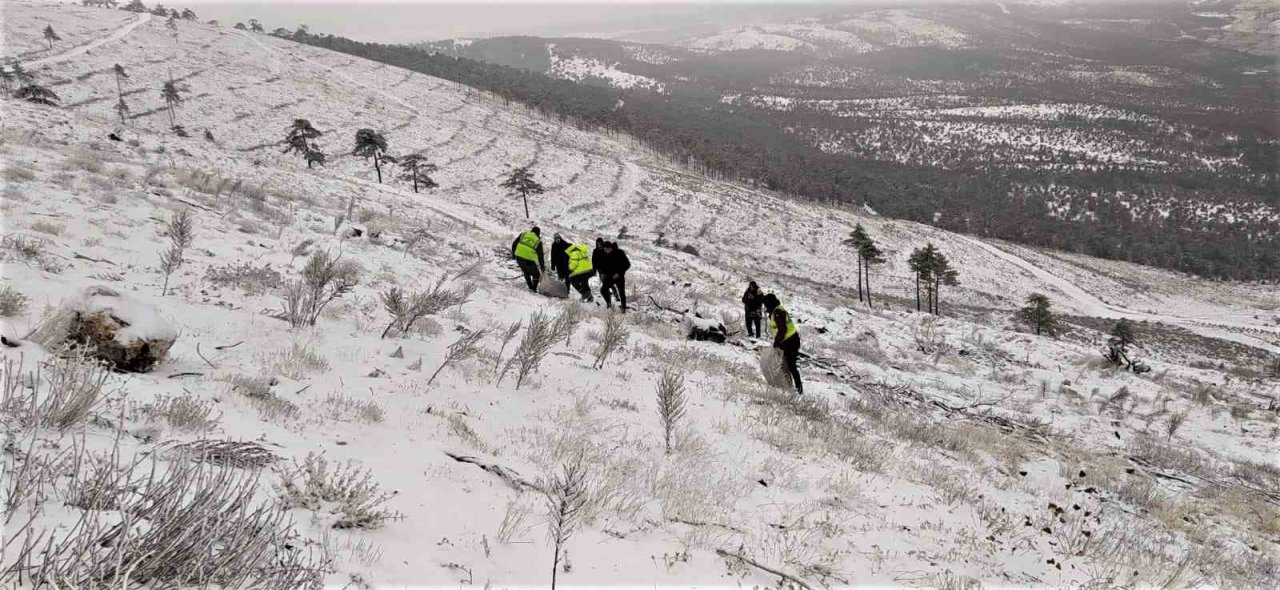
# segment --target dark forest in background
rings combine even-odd
[[[542,64],[499,65],[407,46],[366,43],[300,31],[291,35],[294,40],[434,76],[483,90],[584,128],[634,136],[665,157],[708,174],[798,196],[821,203],[851,206],[869,205],[882,215],[927,223],[952,231],[1167,268],[1214,278],[1280,280],[1280,226],[1275,219],[1247,214],[1252,202],[1280,209],[1279,158],[1274,121],[1263,112],[1226,113],[1217,122],[1187,114],[1204,136],[1191,138],[1242,163],[1229,173],[1187,166],[1155,170],[1121,163],[1083,166],[1078,162],[1015,147],[939,156],[946,165],[892,162],[864,147],[831,154],[815,147],[814,134],[854,138],[868,129],[867,121],[804,110],[781,111],[724,103],[721,96],[731,88],[754,88],[764,70],[776,75],[802,58],[781,52],[738,51],[680,62],[665,72],[651,64],[631,64],[666,82],[666,93],[619,89],[552,78],[538,71]],[[902,50],[861,57],[860,67],[870,67],[886,85],[906,74],[956,78],[992,86],[989,78],[977,74],[992,63],[1008,71],[1011,58],[999,51]],[[1062,81],[1020,88],[1006,84],[987,90],[1022,99],[1092,100],[1104,90]],[[1100,36],[1091,50],[1132,59],[1176,60],[1161,53],[1161,46],[1147,41]],[[502,55],[538,55],[543,40],[523,37],[472,44],[491,61],[503,61]],[[1227,81],[1259,104],[1274,104],[1275,90],[1270,80],[1236,77]],[[607,40],[569,40],[621,55]],[[1205,61],[1240,55],[1225,51],[1198,58]],[[1057,187],[1052,205],[1039,187]],[[1098,122],[1063,120],[1059,124],[1089,126]]]

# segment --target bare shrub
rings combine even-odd
[[[6,284],[0,285],[0,317],[12,317],[21,315],[25,313],[27,307],[28,299],[25,295]]]
[[[189,394],[171,396],[163,396],[153,402],[138,409],[148,422],[164,421],[171,428],[179,431],[202,432],[214,428],[217,424],[217,418],[213,416],[214,404],[211,400],[203,400]]]
[[[12,253],[25,263],[34,264],[39,268],[44,271],[56,274],[62,272],[66,265],[59,260],[56,256],[47,251],[49,243],[46,239],[21,234],[0,236],[0,246]]]
[[[913,341],[920,352],[930,356],[943,354],[948,349],[943,332],[938,324],[937,318],[933,316],[926,316],[917,323],[913,325],[911,333]]]
[[[1172,437],[1185,421],[1187,416],[1185,412],[1183,413],[1174,413],[1169,415],[1166,419],[1165,427],[1167,438],[1171,439]]]
[[[210,440],[199,440],[175,445],[166,449],[165,456],[173,458],[178,458],[230,467],[256,469],[266,466],[278,460],[277,456],[261,444],[250,441]]]
[[[431,384],[441,371],[447,366],[452,363],[465,360],[474,357],[482,350],[478,343],[488,334],[488,328],[477,330],[464,334],[448,348],[445,358],[439,367],[432,374],[427,383]]]
[[[78,169],[97,174],[101,173],[105,167],[102,159],[97,153],[83,149],[78,149],[68,153],[63,162],[63,167],[69,169]]]
[[[355,262],[332,258],[327,252],[314,252],[303,269],[301,278],[286,283],[283,298],[284,308],[281,317],[286,320],[294,327],[314,325],[323,309],[332,301],[351,292],[359,282],[360,268]]]
[[[571,538],[577,527],[588,502],[586,463],[580,457],[562,465],[562,471],[554,477],[547,487],[548,537],[554,548],[551,587],[555,588],[558,570],[568,542]]]
[[[4,179],[8,182],[14,183],[19,182],[27,182],[35,179],[35,173],[30,169],[17,165],[12,164],[5,167],[4,172]]]
[[[324,415],[330,419],[349,422],[356,421],[370,424],[379,423],[385,420],[385,410],[375,399],[359,400],[335,392],[329,394],[324,401],[325,410]]]
[[[604,328],[600,335],[595,353],[594,368],[601,369],[607,360],[616,350],[625,345],[630,336],[630,332],[625,323],[624,315],[611,313],[606,315]]]
[[[286,511],[273,503],[255,501],[259,473],[190,462],[163,465],[151,458],[120,469],[112,462],[88,466],[96,473],[79,479],[100,478],[95,488],[109,492],[129,485],[130,493],[118,495],[119,511],[86,510],[65,529],[25,526],[11,566],[0,573],[0,580],[12,585],[23,580],[35,587],[128,587],[131,581],[146,580],[154,584],[173,587],[184,586],[250,587],[277,590],[299,588],[320,589],[326,567],[312,554],[300,549]],[[102,506],[105,502],[82,496],[76,500],[79,505]]]
[[[5,360],[4,397],[0,402],[0,407],[5,413],[17,417],[21,423],[38,427],[54,428],[64,431],[85,420],[104,400],[103,387],[110,374],[108,367],[87,355],[84,350],[77,349],[58,356],[29,373],[24,383],[21,364],[11,359]]]
[[[183,208],[173,212],[165,227],[170,243],[169,250],[161,254],[160,263],[160,268],[164,276],[162,295],[166,295],[170,277],[184,262],[185,249],[189,247],[194,238],[194,220],[189,208]]]
[[[232,287],[240,289],[251,295],[255,295],[280,287],[283,281],[280,273],[271,268],[269,264],[261,267],[254,266],[248,262],[241,262],[218,266],[211,266],[206,269],[205,280],[222,287]]]
[[[379,296],[384,308],[391,317],[391,321],[381,334],[383,339],[394,329],[401,333],[408,333],[416,322],[426,316],[434,315],[451,307],[463,305],[474,293],[476,287],[472,284],[467,284],[455,289],[444,288],[448,278],[442,276],[430,290],[417,293],[406,293],[397,287],[393,287],[383,292]]]
[[[38,232],[60,237],[67,227],[63,224],[45,220],[38,220],[32,224],[31,229]]]
[[[501,543],[510,543],[515,538],[528,533],[530,527],[524,524],[528,514],[528,508],[517,498],[507,502],[496,536],[497,540]]]
[[[389,520],[403,517],[383,506],[395,494],[382,491],[379,485],[372,480],[372,473],[349,462],[344,464],[332,463],[322,455],[309,453],[302,463],[295,462],[294,468],[282,470],[278,491],[285,506],[291,508],[299,507],[315,511],[325,510],[336,516],[331,526],[338,529],[377,529]]]
[[[682,374],[671,369],[663,373],[657,389],[657,411],[663,430],[665,453],[671,454],[673,435],[678,424],[682,419],[685,413],[684,380]]]
[[[262,362],[273,372],[295,380],[303,379],[314,374],[328,371],[330,367],[328,361],[305,342],[296,340],[287,348],[270,353],[266,353],[261,356]]]

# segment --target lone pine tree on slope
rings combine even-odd
[[[161,91],[161,96],[165,101],[168,112],[170,116],[171,126],[177,126],[175,107],[181,104],[183,100],[181,94],[184,89],[179,86],[174,80],[171,79],[163,83]]]
[[[526,166],[514,168],[508,177],[500,184],[500,188],[505,188],[512,192],[520,195],[523,200],[526,218],[530,217],[528,198],[529,194],[541,194],[545,192],[545,188],[534,179],[534,174],[531,170],[531,164]]]
[[[1055,337],[1060,329],[1060,322],[1050,309],[1051,303],[1048,297],[1040,293],[1032,293],[1026,297],[1026,306],[1019,310],[1017,316],[1020,321],[1033,329],[1037,335],[1044,334]]]
[[[318,137],[322,136],[322,132],[314,128],[308,119],[296,118],[287,130],[287,134],[284,142],[286,146],[283,153],[287,154],[295,151],[307,161],[308,168],[312,168],[314,163],[325,164],[325,155],[319,150],[314,141]]]
[[[382,183],[381,162],[385,157],[388,145],[386,139],[379,133],[371,129],[365,128],[357,130],[355,137],[355,146],[351,154],[372,159],[376,170],[378,182]]]
[[[427,189],[437,188],[438,184],[429,175],[438,170],[436,165],[427,161],[427,156],[420,154],[409,154],[400,158],[399,164],[404,172],[400,179],[413,181],[414,193],[419,192],[419,187]]]
[[[53,46],[53,42],[62,40],[61,39],[54,30],[51,25],[47,25],[43,32],[43,36],[49,45],[49,49],[52,50]]]

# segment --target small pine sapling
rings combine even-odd
[[[554,548],[551,589],[556,588],[557,574],[568,543],[576,529],[587,506],[589,496],[587,488],[587,469],[582,455],[577,457],[562,465],[562,472],[555,477],[548,487],[547,499],[548,519],[548,537]]]
[[[606,316],[604,328],[600,336],[596,351],[593,365],[594,369],[601,369],[610,356],[628,341],[630,333],[625,323],[624,316],[620,314],[612,313]]]
[[[478,343],[488,334],[488,328],[473,331],[462,336],[449,347],[442,363],[430,377],[426,384],[430,385],[442,370],[447,366],[452,363],[474,357],[482,350]]]
[[[672,370],[668,370],[662,374],[657,391],[657,403],[658,413],[663,430],[665,454],[670,454],[675,430],[685,413],[684,379],[682,375]]]
[[[184,262],[185,249],[189,247],[194,237],[194,219],[189,209],[184,208],[173,212],[165,227],[170,240],[170,249],[161,254],[160,263],[161,270],[164,274],[164,283],[162,289],[162,296],[167,295],[167,288],[172,274],[181,267]]]

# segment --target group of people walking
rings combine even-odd
[[[550,255],[551,267],[557,278],[576,290],[584,301],[595,301],[589,283],[593,276],[599,275],[601,282],[600,291],[607,307],[612,308],[612,298],[617,297],[622,313],[627,311],[625,276],[631,265],[626,253],[616,243],[597,238],[593,251],[585,244],[570,243],[557,233],[553,238]],[[804,393],[797,364],[800,350],[800,337],[792,317],[773,293],[763,293],[755,281],[751,281],[742,297],[747,334],[751,337],[761,338],[762,316],[767,315],[767,327],[772,337],[772,346],[780,350],[797,393]],[[542,246],[541,229],[535,226],[517,236],[511,247],[512,254],[520,268],[529,290],[536,292],[547,267]]]
[[[572,244],[557,233],[553,238],[550,250],[551,268],[557,278],[579,293],[583,301],[595,301],[590,286],[590,278],[599,275],[601,282],[601,294],[607,307],[612,308],[615,297],[623,313],[627,312],[626,286],[625,276],[630,267],[630,262],[625,252],[616,243],[597,238],[593,252],[586,244]],[[512,254],[520,268],[529,289],[536,292],[547,267],[542,246],[541,231],[538,226],[518,235],[512,245]]]

